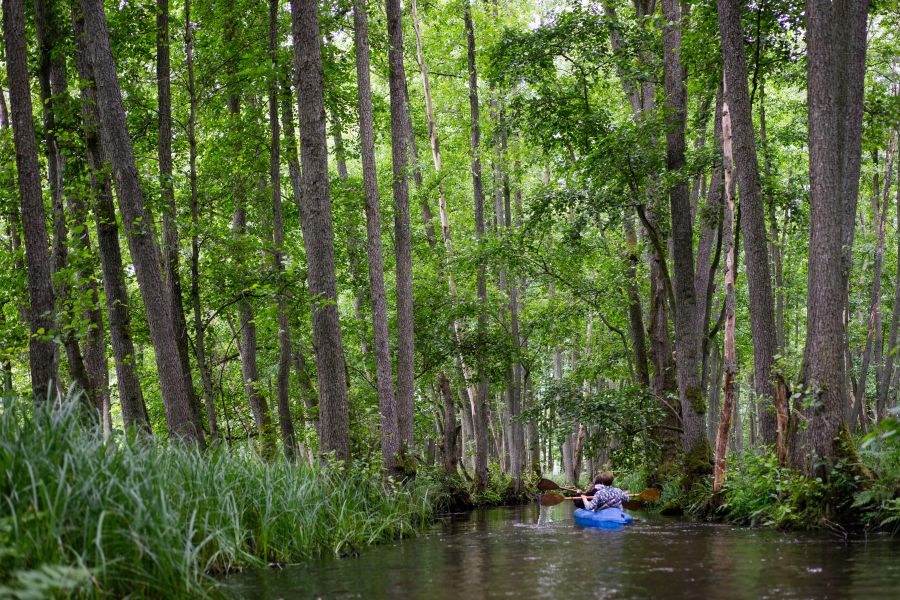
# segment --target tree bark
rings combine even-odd
[[[211,371],[207,361],[205,337],[205,328],[200,297],[200,282],[199,261],[200,253],[199,230],[200,211],[197,184],[197,157],[196,116],[197,102],[193,62],[194,42],[194,27],[191,21],[191,0],[185,0],[185,49],[188,80],[189,114],[187,133],[189,148],[189,179],[191,203],[191,299],[195,333],[194,345],[196,358],[201,378],[211,444],[218,445],[220,438]]]
[[[772,374],[777,338],[765,221],[751,104],[748,88],[744,51],[744,39],[741,23],[741,3],[737,0],[718,0],[718,16],[729,108],[733,122],[734,159],[739,166],[735,172],[740,193],[741,217],[748,290],[750,301],[750,315],[754,354],[754,387],[758,402],[764,403],[759,432],[765,444],[775,443],[778,436],[775,416],[771,402],[773,398]]]
[[[364,188],[367,235],[368,272],[373,315],[373,324],[376,366],[376,381],[381,417],[381,451],[385,472],[390,473],[396,469],[401,440],[398,423],[394,392],[383,268],[381,220],[376,166],[372,99],[371,90],[367,12],[365,0],[354,0],[354,32],[358,89],[358,104],[360,123],[360,141]],[[444,466],[448,469],[448,453],[453,452],[452,463],[455,473],[455,450],[446,440],[447,425],[445,423]],[[450,394],[450,409],[445,408],[445,412],[452,409],[452,394],[449,390],[449,383],[445,377],[440,383],[443,396]]]
[[[279,350],[277,370],[277,402],[279,423],[284,455],[290,462],[295,458],[296,448],[296,437],[291,413],[289,391],[291,364],[291,335],[286,298],[280,287],[285,281],[283,252],[284,240],[284,229],[281,196],[281,157],[280,153],[281,135],[278,108],[279,104],[278,49],[279,40],[278,21],[280,3],[276,0],[269,0],[269,27],[268,50],[272,71],[269,76],[270,166],[270,180],[272,199],[273,221],[273,266],[279,287],[276,296]]]
[[[900,327],[900,276],[897,276],[895,284],[895,293],[889,338],[885,362],[878,385],[876,404],[876,420],[880,423],[887,415],[888,396],[894,379],[894,361]],[[898,186],[897,195],[897,228],[900,232],[900,186]],[[898,239],[898,273],[900,273],[900,239]]]
[[[135,364],[135,352],[131,332],[131,320],[128,291],[126,285],[110,177],[104,166],[107,161],[99,135],[99,116],[97,108],[93,70],[84,33],[84,23],[79,6],[75,4],[73,8],[73,26],[75,41],[75,62],[81,82],[81,108],[85,145],[102,272],[102,278],[106,299],[111,343],[115,365],[119,400],[121,405],[124,424],[146,433],[151,433],[149,421]]]
[[[299,76],[298,103],[302,177],[301,221],[308,264],[308,277],[319,392],[319,450],[321,457],[333,452],[336,459],[347,463],[350,457],[349,438],[349,409],[343,344],[337,302],[330,195],[329,188],[322,63],[321,59],[318,3],[313,0],[291,0],[295,68]]]
[[[727,466],[728,443],[731,420],[735,412],[735,385],[738,367],[736,358],[735,339],[736,302],[735,293],[736,266],[734,240],[735,218],[734,179],[734,156],[732,146],[732,131],[730,106],[731,92],[726,74],[725,98],[722,110],[722,136],[724,152],[725,219],[723,230],[723,241],[726,257],[725,282],[724,376],[724,392],[716,439],[713,485],[713,494],[721,493]]]
[[[200,409],[194,386],[190,363],[186,320],[184,311],[179,259],[179,237],[177,221],[177,210],[174,193],[172,147],[171,89],[170,80],[169,0],[157,0],[156,29],[156,42],[157,54],[156,71],[159,115],[158,120],[158,143],[159,179],[163,209],[162,214],[163,236],[163,269],[168,297],[169,307],[178,348],[178,353],[197,429],[202,429]]]
[[[854,398],[855,409],[850,425],[858,424],[863,430],[867,430],[868,418],[865,395],[868,372],[874,351],[873,345],[878,343],[877,336],[881,326],[881,282],[883,265],[887,212],[893,175],[893,166],[897,137],[896,131],[891,138],[886,155],[883,193],[880,206],[878,202],[877,191],[873,199],[874,215],[877,238],[873,268],[873,276],[869,307],[867,312],[868,322],[866,341],[861,363],[858,384]]]
[[[398,329],[397,346],[397,420],[401,444],[410,449],[413,441],[414,350],[413,300],[412,283],[410,214],[407,172],[408,167],[407,142],[406,81],[403,60],[403,36],[400,0],[386,0],[388,36],[389,84],[390,95],[394,210],[396,269],[396,304]]]
[[[676,300],[676,366],[683,427],[682,443],[686,467],[685,485],[692,488],[710,468],[710,452],[704,426],[706,409],[700,382],[697,306],[694,284],[693,236],[688,186],[684,179],[678,179],[669,190],[674,268],[674,292]],[[681,8],[678,0],[662,0],[662,7],[666,23],[663,28],[664,64],[664,80],[666,96],[666,163],[668,171],[676,174],[685,167],[685,128],[686,106],[685,71],[681,61]]]
[[[487,304],[486,267],[484,263],[478,265],[477,284],[477,292],[480,305],[477,324],[478,334],[478,382],[477,399],[473,408],[474,429],[476,445],[475,489],[479,491],[485,489],[487,482],[488,450],[488,398],[489,384],[486,361],[484,354],[485,338],[487,331]],[[482,181],[480,125],[475,48],[475,37],[469,1],[464,6],[464,21],[467,39],[468,79],[470,110],[471,169],[473,182],[476,235],[477,244],[481,243],[485,233],[484,216],[484,195]]]
[[[263,392],[258,373],[257,356],[257,332],[253,307],[244,291],[248,286],[242,286],[238,306],[239,328],[237,337],[244,389],[250,405],[258,435],[259,449],[264,457],[272,457],[275,449],[274,431],[267,400]],[[238,185],[234,195],[234,208],[231,226],[232,235],[239,245],[246,234],[246,210],[244,206],[243,189]],[[241,108],[240,96],[234,88],[233,73],[229,71],[225,85],[229,88],[227,98],[227,108],[234,129],[239,128],[239,116]],[[234,36],[233,25],[229,25],[225,35],[226,41],[231,42]],[[238,264],[243,261],[242,253],[237,258]]]
[[[3,0],[2,4],[7,74],[10,90],[10,112],[16,156],[16,165],[25,247],[29,296],[29,357],[32,391],[37,407],[51,399],[52,390],[57,384],[54,335],[55,327],[55,301],[51,278],[51,267],[46,226],[46,217],[43,205],[28,71],[24,9],[23,0]]]
[[[843,318],[847,301],[847,282],[844,245],[847,241],[846,228],[852,230],[858,184],[863,77],[866,43],[868,0],[807,0],[807,21],[811,231],[809,248],[806,382],[813,391],[815,402],[797,403],[793,430],[797,432],[792,449],[792,467],[827,478],[827,466],[835,455],[835,440],[845,421],[847,380],[844,357],[845,339]],[[796,426],[801,417],[806,423],[805,427]]]
[[[159,270],[159,253],[153,225],[144,207],[144,200],[125,117],[125,113],[110,46],[103,4],[98,0],[82,0],[85,28],[97,85],[97,104],[101,127],[101,135],[116,181],[118,201],[125,225],[138,282],[147,312],[147,319],[154,348],[168,427],[170,435],[186,442],[205,446],[203,431],[197,429],[179,357],[176,338],[168,306],[166,292]]]

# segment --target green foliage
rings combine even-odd
[[[894,416],[882,421],[878,428],[863,438],[860,450],[860,455],[864,463],[871,468],[875,475],[875,480],[854,496],[853,507],[861,510],[865,522],[892,530],[895,533],[900,531],[900,419]],[[895,415],[900,412],[894,409]]]
[[[202,455],[190,450],[139,439],[104,441],[99,434],[82,428],[72,408],[31,412],[19,401],[6,401],[0,409],[0,506],[0,587],[14,597],[76,592],[90,596],[195,597],[218,593],[216,582],[209,575],[243,567],[296,561],[320,554],[338,554],[352,548],[410,535],[427,522],[444,497],[436,492],[435,481],[426,478],[407,484],[383,484],[379,468],[357,462],[347,475],[278,460],[266,463],[247,451],[220,449]]]
[[[719,515],[729,520],[754,525],[769,525],[781,527],[807,527],[817,523],[823,515],[826,489],[821,481],[808,478],[788,468],[779,467],[774,456],[769,453],[760,454],[744,453],[730,461],[730,466],[723,490],[724,501],[719,510]]]

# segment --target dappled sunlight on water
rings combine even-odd
[[[240,597],[258,600],[281,598],[425,598],[432,600],[475,598],[539,598],[563,595],[590,598],[887,598],[896,597],[900,588],[900,542],[879,535],[846,543],[824,534],[753,529],[664,518],[637,513],[634,525],[618,530],[582,529],[573,525],[570,506],[549,507],[530,506],[490,509],[444,519],[430,531],[414,539],[364,550],[358,559],[324,559],[279,570],[244,573],[231,578],[227,585]]]

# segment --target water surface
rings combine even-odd
[[[369,547],[352,559],[322,559],[296,566],[243,573],[228,580],[228,586],[238,597],[259,600],[286,598],[426,598],[430,600],[462,600],[482,598],[755,598],[900,598],[900,542],[882,535],[863,537],[847,542],[825,533],[785,532],[702,523],[635,513],[635,524],[621,530],[580,529],[573,524],[570,507],[562,505],[549,509],[533,505],[510,508],[496,508],[448,517],[421,536],[393,544]]]

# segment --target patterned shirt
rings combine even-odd
[[[588,510],[595,511],[607,508],[621,508],[621,502],[628,500],[629,496],[626,492],[618,488],[610,486],[597,485],[594,492],[593,499],[587,502],[585,508]]]

